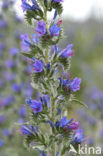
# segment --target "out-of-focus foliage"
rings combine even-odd
[[[78,76],[82,77],[83,85],[80,94],[78,94],[78,97],[84,101],[88,106],[88,110],[86,112],[82,109],[77,110],[77,115],[79,118],[80,122],[87,133],[87,136],[89,136],[88,143],[92,145],[99,145],[103,146],[102,141],[103,143],[103,122],[102,124],[103,118],[103,85],[102,81],[103,77],[103,52],[102,54],[103,48],[103,29],[102,25],[103,25],[102,19],[100,20],[99,18],[99,20],[93,17],[91,17],[86,21],[82,22],[78,22],[66,21],[64,26],[65,28],[67,37],[69,42],[72,43],[73,41],[76,50],[75,55],[72,60],[72,64],[71,69],[72,72],[75,76],[75,70],[77,75],[78,72]],[[66,42],[62,44],[67,44]]]
[[[29,152],[25,149],[22,143],[22,138],[21,138],[19,129],[17,125],[25,122],[27,111],[26,107],[24,105],[24,101],[25,97],[31,96],[33,93],[33,91],[29,83],[27,74],[28,75],[29,75],[31,71],[31,65],[28,66],[23,56],[19,55],[20,49],[19,47],[20,43],[20,35],[21,33],[25,28],[21,18],[15,13],[13,7],[14,3],[11,1],[3,0],[3,2],[1,8],[2,10],[0,14],[0,156],[21,156],[26,155],[24,156],[31,155],[29,156],[35,155],[35,153],[31,151]]]

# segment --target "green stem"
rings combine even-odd
[[[44,13],[44,20],[46,25],[46,29],[48,33],[48,28],[47,15],[47,10],[45,8]],[[49,62],[48,49],[48,46],[45,51],[45,60],[48,65]]]

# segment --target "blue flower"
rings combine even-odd
[[[0,20],[0,28],[6,28],[7,26],[7,22],[4,20]]]
[[[73,119],[69,120],[65,117],[63,117],[60,122],[60,127],[63,127],[61,128],[65,127],[72,122]]]
[[[60,79],[60,84],[64,86],[64,87],[69,85],[71,81],[68,79],[62,79],[60,76],[59,81]]]
[[[75,79],[71,82],[70,87],[70,89],[74,91],[75,92],[78,90],[80,90],[81,79],[76,77],[77,78],[73,78]]]
[[[65,49],[61,52],[61,56],[64,58],[70,57],[74,54],[74,50],[71,49],[73,45],[71,44],[69,44],[66,49]]]
[[[11,47],[10,49],[10,53],[13,57],[14,56],[19,52],[19,49],[14,47]]]
[[[59,152],[56,152],[56,156],[59,156]]]
[[[39,73],[43,71],[43,63],[42,62],[38,60],[33,58],[35,61],[35,63],[33,65],[33,69],[35,73]]]
[[[21,117],[25,117],[26,115],[26,107],[22,106],[21,105],[19,112],[19,113]]]
[[[54,23],[50,28],[49,31],[50,31],[50,35],[53,36],[59,36],[59,33],[61,29],[62,28],[58,27],[58,25]]]
[[[57,3],[58,2],[64,2],[64,0],[52,0]]]
[[[0,146],[1,148],[4,144],[4,140],[0,139]]]
[[[42,112],[43,108],[42,106],[42,102],[36,100],[32,100],[32,104],[30,104],[30,108],[33,110],[34,114],[37,114],[38,112]]]
[[[81,144],[84,140],[85,136],[83,133],[83,130],[79,129],[81,130],[77,130],[75,133],[75,134],[74,138],[73,143]]]
[[[22,0],[22,5],[21,6],[23,10],[24,13],[26,10],[39,10],[39,8],[37,4],[36,0],[32,0],[32,4],[33,3],[31,6],[28,2],[27,4],[27,0]]]
[[[7,81],[11,81],[15,79],[16,78],[16,74],[11,73],[7,71],[3,73],[5,78]]]
[[[28,125],[28,126],[23,125],[21,128],[21,134],[24,135],[31,135],[36,132],[35,131],[35,130],[33,126],[32,125]]]
[[[55,124],[56,127],[67,128],[69,130],[77,130],[79,126],[79,123],[77,122],[73,122],[74,119],[69,120],[65,117],[63,117],[60,121],[59,123],[58,120]]]
[[[53,129],[54,125],[52,122],[52,121],[49,120],[45,123],[48,123]],[[56,125],[55,124],[55,126],[56,126]]]
[[[5,120],[5,116],[4,115],[0,115],[0,124],[2,124]]]
[[[49,109],[50,105],[50,96],[47,94],[48,95],[43,95],[45,96],[41,97],[41,101],[44,106],[47,105]]]
[[[44,151],[38,150],[38,151],[40,152],[40,156],[46,156],[48,155],[43,152]]]
[[[14,83],[13,85],[12,83],[12,88],[14,92],[20,92],[21,90],[21,85]]]
[[[4,136],[9,136],[9,132],[8,129],[3,129],[2,133],[3,133]]]
[[[32,41],[36,44],[41,40],[38,38],[36,34],[32,34]]]
[[[58,121],[55,122],[55,127],[60,127],[60,122]]]
[[[30,50],[31,42],[29,38],[28,34],[22,34],[20,37],[22,41],[21,44],[21,50],[25,52],[28,52]]]
[[[59,46],[56,45],[52,46],[51,50],[56,53],[54,54],[56,55],[60,52],[58,47]]]
[[[55,20],[58,14],[57,10],[55,10],[53,20]]]
[[[32,103],[32,98],[30,96],[29,98],[25,100],[26,104],[31,105]]]
[[[2,9],[7,9],[9,7],[10,3],[8,2],[3,2],[2,7]]]
[[[42,105],[43,105],[41,101],[33,100],[31,98],[27,98],[29,99],[26,99],[26,102],[33,111],[34,113],[35,114],[42,111],[43,109]]]
[[[46,34],[46,25],[44,21],[38,21],[38,25],[36,29],[35,30],[35,31],[39,37],[40,37]]]
[[[12,60],[11,59],[7,59],[5,62],[5,64],[7,68],[11,68],[14,67],[14,64]]]

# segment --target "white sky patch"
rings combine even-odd
[[[103,0],[64,0],[63,7],[64,5],[64,8],[63,17],[70,18],[78,20],[84,20],[89,17],[89,16],[93,11],[98,17],[102,15],[103,15]],[[17,11],[18,15],[23,16],[23,12],[21,8],[21,0],[17,0],[15,7]]]

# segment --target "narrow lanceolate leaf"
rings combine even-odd
[[[28,53],[21,52],[22,55],[29,58],[32,58],[34,56],[32,54]]]
[[[71,100],[79,104],[80,105],[85,107],[88,108],[88,106],[83,102],[76,99],[73,99]]]

